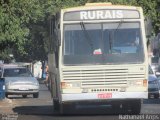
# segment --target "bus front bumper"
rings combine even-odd
[[[75,94],[77,93],[71,94],[73,93],[67,94],[62,94],[61,99],[63,101],[78,101],[93,100],[105,100],[120,99],[148,99],[148,92],[117,92],[111,93],[107,92],[109,93],[81,93]]]

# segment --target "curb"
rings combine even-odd
[[[6,99],[0,100],[0,114],[4,114],[8,113],[6,114],[10,113],[14,113],[12,109],[13,105],[12,103],[13,103],[11,99],[10,99],[4,98]]]

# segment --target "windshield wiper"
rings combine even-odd
[[[121,19],[119,23],[118,24],[117,28],[114,30],[109,32],[109,53],[115,52],[112,50],[113,46],[114,36],[115,34],[122,24],[124,20],[125,19]]]
[[[90,52],[93,52],[93,43],[89,35],[88,31],[87,31],[84,23],[82,22],[80,22],[81,29],[82,29],[86,39],[87,40],[89,45],[90,45],[92,51]]]
[[[112,37],[114,36],[110,34],[112,34],[110,30],[109,35],[109,53],[112,53],[112,40],[113,38]]]
[[[122,24],[124,20],[125,19],[121,19],[120,22],[119,21],[117,28],[113,31],[116,32],[117,32],[117,31],[120,27]]]

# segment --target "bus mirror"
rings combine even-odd
[[[58,24],[58,29],[60,29],[60,24]]]
[[[59,29],[58,31],[58,44],[60,47],[61,43],[61,34]]]

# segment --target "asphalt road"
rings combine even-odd
[[[44,84],[41,84],[40,89],[40,94],[39,98],[33,98],[31,95],[26,98],[22,98],[22,96],[9,96],[9,99],[12,100],[12,103],[14,107],[12,108],[13,112],[17,115],[18,118],[14,120],[92,120],[121,120],[125,119],[128,120],[133,120],[131,119],[124,118],[127,116],[112,114],[112,112],[108,114],[99,114],[105,111],[105,109],[95,109],[91,108],[86,110],[82,110],[80,113],[82,114],[67,115],[63,115],[63,116],[56,113],[53,109],[52,104],[52,100],[49,92],[47,88]],[[145,100],[143,101],[141,114],[139,117],[145,117],[147,116],[142,116],[143,114],[147,115],[154,114],[160,114],[160,99],[148,99],[150,100]],[[149,118],[145,118],[145,120],[159,120],[160,118],[160,116],[154,116],[154,115]],[[132,119],[134,120],[136,118]]]

